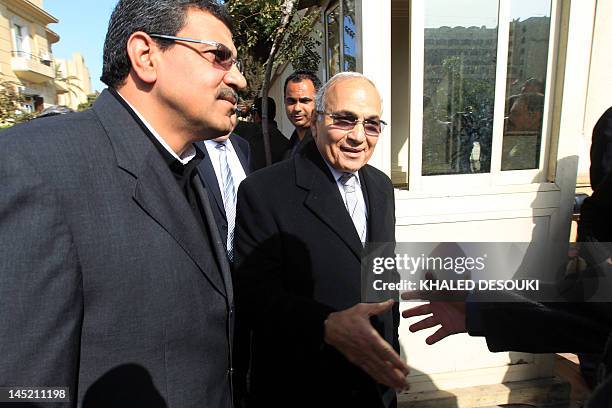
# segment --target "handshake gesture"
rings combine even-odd
[[[399,391],[407,388],[406,377],[409,373],[409,368],[389,343],[383,339],[370,323],[370,317],[383,314],[391,309],[394,304],[393,300],[379,303],[361,303],[343,311],[331,313],[325,323],[325,330],[324,339],[326,343],[334,347],[339,351],[352,363],[358,366],[380,384],[386,385]]]

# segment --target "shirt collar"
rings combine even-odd
[[[228,152],[233,152],[233,146],[229,138],[222,142],[225,144],[227,153]],[[204,143],[209,146],[213,148],[217,148],[215,147],[221,142],[217,142],[211,139],[209,140],[205,140]]]
[[[361,185],[360,184],[359,173],[357,172],[345,172],[335,169],[319,151],[323,160],[329,169],[332,174],[332,176],[336,182],[338,182],[341,176],[345,173],[349,173],[354,175],[356,179],[357,184]]]
[[[177,160],[183,165],[185,165],[191,161],[196,155],[196,150],[193,144],[194,143],[190,143],[183,153],[179,156],[167,143],[151,125],[140,113],[136,108],[127,101],[119,92],[115,90],[117,95],[120,97],[137,116],[145,127],[147,128],[152,135],[159,143],[173,158]]]

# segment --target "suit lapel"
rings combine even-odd
[[[371,168],[366,165],[359,172],[360,179],[368,212],[368,242],[384,242],[386,239],[386,230],[387,226],[384,219],[386,206],[385,201],[387,198],[385,193],[373,179],[371,175]]]
[[[341,241],[345,243],[357,258],[362,259],[363,247],[352,220],[347,212],[336,183],[316,147],[315,143],[309,143],[304,149],[303,154],[295,155],[296,181],[297,185],[309,191],[303,204],[319,218],[333,231],[337,234]]]
[[[251,171],[249,164],[249,160],[247,156],[240,143],[233,134],[229,136],[237,156],[245,172],[245,175],[249,175]]]
[[[199,173],[203,181],[205,188],[213,194],[214,202],[210,205],[216,205],[219,209],[220,213],[226,218],[225,208],[221,194],[218,181],[211,159],[204,142],[198,142],[197,145],[204,152],[204,157],[198,166]]]
[[[208,194],[202,183],[198,180],[194,185],[202,203],[206,223],[212,239],[213,249],[220,269],[227,295],[229,304],[233,304],[233,295],[232,282],[230,268],[224,243],[220,235],[214,219]]]
[[[214,288],[226,297],[224,286],[213,259],[210,255],[212,251],[197,220],[168,167],[159,153],[129,112],[108,91],[104,91],[98,98],[93,107],[111,142],[119,167],[135,178],[133,197],[140,207],[170,235],[196,264]]]

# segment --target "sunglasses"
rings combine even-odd
[[[329,116],[332,120],[332,126],[335,128],[346,131],[350,131],[354,129],[356,125],[360,123],[363,124],[365,134],[372,136],[379,136],[387,123],[382,120],[370,119],[358,120],[356,116],[323,112],[317,112],[321,115]]]
[[[214,63],[220,66],[227,71],[231,70],[232,66],[235,64],[239,72],[243,73],[243,67],[240,61],[234,58],[233,59],[232,51],[226,46],[224,44],[213,41],[205,40],[200,40],[188,38],[159,34],[148,34],[151,37],[174,42],[179,41],[208,45],[215,47],[216,48],[204,51],[203,53],[212,53],[214,57]]]

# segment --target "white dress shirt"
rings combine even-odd
[[[331,166],[327,160],[323,157],[324,162],[328,167],[334,179],[342,197],[344,203],[346,204],[346,196],[345,189],[340,179],[340,178],[345,172],[340,171]],[[367,219],[368,216],[367,209],[360,181],[359,172],[349,172],[354,174],[356,180],[355,185],[355,191],[357,198],[360,202],[361,208],[363,208],[365,212],[365,218]]]
[[[156,139],[170,154],[182,164],[184,165],[193,159],[196,155],[196,151],[194,146],[191,142],[183,153],[179,156],[166,142],[151,125],[140,113],[136,108],[132,105],[117,91],[117,93],[130,107]]]
[[[238,157],[235,149],[230,139],[226,139],[226,150],[227,160],[231,170],[233,182],[237,192],[239,185],[246,177],[244,169]],[[221,177],[220,158],[220,152],[216,147],[218,143],[213,140],[206,140],[204,144],[206,148],[206,152],[210,157],[216,176],[219,188],[222,189],[223,181]]]

